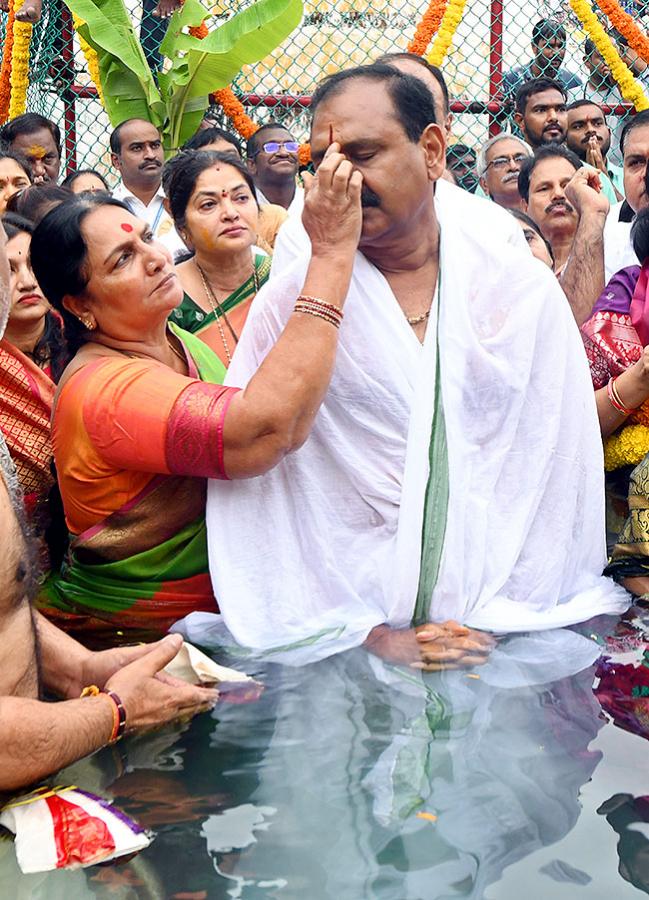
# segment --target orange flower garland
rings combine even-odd
[[[6,122],[8,116],[11,90],[10,78],[11,74],[11,66],[13,46],[13,27],[15,16],[15,8],[13,0],[10,0],[10,5],[5,30],[5,39],[4,48],[0,70],[0,124]]]
[[[212,98],[222,107],[224,113],[231,122],[238,133],[246,140],[252,136],[259,126],[254,123],[246,113],[242,103],[236,97],[230,88],[226,87],[217,91],[212,94]]]
[[[407,48],[409,52],[414,53],[420,56],[424,55],[434,35],[436,35],[446,10],[447,0],[431,0],[429,7],[419,23],[413,38],[409,43]]]
[[[630,47],[638,53],[645,62],[649,63],[649,40],[640,29],[631,15],[624,11],[617,0],[596,0],[599,7],[608,18],[615,29],[625,37]]]
[[[207,26],[205,20],[198,26],[193,26],[189,28],[189,34],[194,37],[202,40],[209,34],[209,30]]]

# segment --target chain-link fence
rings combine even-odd
[[[535,22],[548,18],[559,24],[565,33],[564,77],[573,76],[581,83],[570,89],[569,100],[588,96],[614,109],[611,125],[624,113],[619,92],[605,64],[588,41],[568,2],[543,0],[469,0],[443,67],[452,100],[455,140],[477,150],[490,133],[511,128],[511,110],[502,101],[502,78],[514,67],[529,63],[532,57],[531,41]],[[272,118],[286,124],[301,141],[308,138],[308,99],[321,76],[351,65],[366,63],[385,53],[405,50],[429,4],[424,0],[305,0],[303,22],[276,51],[260,63],[244,68],[233,85],[252,119],[260,123]],[[45,0],[43,20],[35,27],[31,47],[29,109],[55,119],[64,134],[67,167],[93,167],[113,179],[108,148],[109,123],[88,75],[85,62],[74,33],[70,14],[60,0]],[[139,27],[144,51],[153,69],[160,65],[157,50],[167,24],[153,16],[156,0],[126,0],[130,12]],[[603,20],[624,60],[630,65],[649,95],[649,68]],[[224,0],[209,5],[212,17],[207,24],[218,24],[251,1],[239,0],[226,7]],[[626,6],[641,25],[647,11],[644,1],[632,0]]]

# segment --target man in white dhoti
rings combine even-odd
[[[551,628],[626,609],[629,596],[601,574],[605,561],[602,448],[587,364],[571,311],[553,275],[527,251],[495,241],[480,219],[457,214],[452,203],[437,204],[431,187],[444,169],[444,136],[434,119],[433,99],[421,82],[383,65],[341,72],[324,82],[313,97],[312,153],[316,167],[333,139],[363,177],[363,228],[341,330],[334,376],[307,443],[268,474],[249,481],[210,483],[207,514],[211,572],[223,622],[237,643],[277,655],[297,645],[309,645],[312,659],[365,643],[384,658],[421,667],[479,662],[489,647],[483,635],[454,627],[452,619],[474,629],[498,632]],[[309,254],[300,254],[259,292],[227,377],[230,384],[245,386],[279,336],[301,289]],[[210,640],[211,617],[195,613],[182,627],[199,640]]]

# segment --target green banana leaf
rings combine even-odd
[[[158,126],[166,119],[166,109],[129,16],[122,0],[66,0],[66,6],[85,23],[78,30],[98,54],[100,75],[108,116],[114,127],[129,118],[137,117],[151,120]]]
[[[174,146],[180,146],[195,131],[194,124],[185,113],[189,102],[196,98],[204,98],[204,109],[210,93],[228,85],[244,65],[256,62],[271,53],[299,24],[302,14],[302,0],[261,0],[235,15],[202,40],[182,31],[184,27],[199,25],[207,15],[199,0],[185,0],[183,7],[172,16],[168,31],[161,45],[161,53],[170,60],[171,64],[161,85],[167,100],[169,116],[169,133]]]
[[[210,93],[228,85],[244,65],[259,61],[275,49],[299,24],[302,14],[302,0],[260,0],[230,18],[201,41],[182,30],[210,19],[210,12],[197,0],[186,0],[171,18],[160,50],[166,61],[156,80],[149,67],[123,0],[66,0],[66,4],[84,23],[78,30],[97,53],[106,109],[113,127],[132,117],[147,119],[161,130],[166,151],[173,151],[194,133],[208,105]]]

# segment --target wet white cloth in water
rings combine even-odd
[[[603,612],[618,613],[628,606],[628,594],[601,575],[605,560],[602,447],[587,363],[570,309],[552,273],[528,253],[493,239],[478,218],[470,222],[449,204],[437,204],[441,228],[441,299],[439,341],[449,465],[449,500],[443,552],[430,610],[433,621],[454,618],[476,627],[504,632],[560,627]],[[325,656],[362,642],[372,627],[383,622],[399,628],[410,624],[417,594],[434,391],[436,344],[432,315],[424,347],[420,345],[382,274],[358,253],[342,326],[334,377],[307,443],[265,476],[247,481],[210,482],[207,511],[211,574],[225,625],[240,645],[269,650],[301,641],[311,643],[314,656]],[[303,283],[308,261],[303,256],[258,293],[226,382],[245,386],[280,334]],[[190,639],[204,644],[217,620],[208,614],[192,614],[183,629]]]

